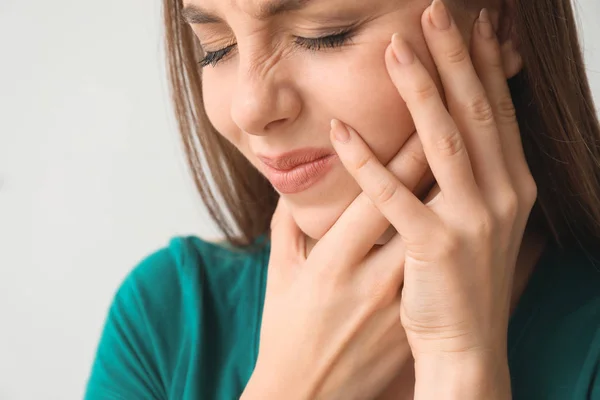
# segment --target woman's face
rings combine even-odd
[[[242,152],[256,168],[270,178],[289,206],[299,227],[312,239],[320,239],[359,193],[360,189],[335,156],[328,159],[328,168],[319,170],[306,166],[288,173],[276,172],[265,164],[264,157],[275,158],[294,150],[310,148],[334,152],[329,139],[330,121],[334,117],[355,128],[383,163],[387,163],[414,132],[413,122],[405,104],[392,83],[385,66],[384,53],[393,33],[397,32],[408,41],[439,84],[437,74],[422,33],[421,14],[429,4],[430,0],[227,0],[184,0],[185,7],[194,6],[216,17],[214,22],[191,24],[205,52],[215,52],[234,44],[229,53],[213,65],[205,66],[202,73],[204,102],[207,115],[216,129]],[[263,18],[259,15],[271,9],[268,4],[295,4],[287,12]],[[288,169],[291,165],[274,161],[275,168]],[[308,39],[337,35],[320,43]],[[186,12],[186,17],[199,19],[199,13]],[[347,40],[339,32],[347,32]]]

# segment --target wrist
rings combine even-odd
[[[415,400],[450,399],[473,400],[477,399],[502,400],[511,399],[510,375],[506,356],[479,355],[469,354],[447,354],[441,355],[429,356],[415,360]]]

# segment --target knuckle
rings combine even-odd
[[[490,68],[494,71],[503,71],[503,64],[501,50],[500,45],[496,42],[491,43],[480,43],[477,47],[474,53],[471,53],[471,56],[476,60],[479,67]]]
[[[516,109],[512,100],[509,96],[503,96],[497,100],[495,104],[497,117],[498,118],[503,121],[512,121],[516,120],[517,115],[516,114]]]
[[[481,212],[475,219],[475,221],[473,225],[473,229],[471,233],[474,237],[479,238],[483,238],[490,237],[494,234],[496,224],[494,219],[489,212]]]
[[[364,169],[370,165],[373,161],[373,155],[368,153],[363,153],[358,156],[353,164],[354,164],[354,168],[356,171],[360,171]]]
[[[406,158],[408,165],[411,170],[413,169],[423,170],[428,167],[428,163],[424,152],[422,148],[419,150],[415,150],[407,151]]]
[[[495,70],[504,71],[503,66],[503,62],[502,57],[499,46],[494,43],[493,45],[488,47],[487,52],[488,50],[487,57],[487,63],[491,68]]]
[[[380,204],[387,204],[390,200],[394,198],[397,193],[398,187],[396,183],[392,181],[389,177],[384,177],[386,178],[381,179],[377,186],[377,190],[375,194],[375,200]]]
[[[433,98],[439,95],[439,93],[437,89],[434,85],[430,83],[418,85],[414,88],[414,94],[416,101],[423,102]]]
[[[518,213],[520,203],[517,194],[514,190],[511,190],[506,192],[503,196],[502,206],[500,211],[501,217],[511,221],[515,219]]]
[[[467,50],[465,46],[461,43],[460,45],[447,51],[445,55],[449,63],[456,64],[461,63],[468,59],[469,55]]]
[[[435,144],[438,151],[444,156],[452,156],[456,155],[460,153],[464,150],[464,144],[461,136],[456,128],[453,128],[450,133],[442,135],[441,137],[436,140]]]
[[[395,285],[389,280],[379,279],[374,279],[370,284],[366,294],[368,303],[373,304],[377,308],[384,307],[391,304],[397,296],[395,289]]]
[[[494,121],[494,115],[492,106],[488,100],[485,95],[479,94],[471,99],[471,100],[466,107],[469,113],[474,120],[479,122],[486,123],[490,123]]]
[[[438,241],[439,245],[438,250],[442,256],[451,257],[455,256],[460,252],[461,242],[459,238],[456,234],[450,232],[440,236],[442,238]]]
[[[525,204],[529,207],[532,207],[535,203],[537,199],[538,195],[538,187],[534,179],[531,174],[527,174],[527,177],[523,178],[523,182],[522,182],[520,191],[521,191],[524,204]]]

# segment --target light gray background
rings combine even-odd
[[[90,2],[67,0],[0,0],[0,400],[60,400],[81,398],[108,305],[121,280],[142,257],[166,244],[173,235],[191,233],[212,238],[217,234],[193,188],[185,167],[168,98],[163,59],[160,3],[137,0],[109,0]],[[593,91],[600,98],[600,29],[597,22],[600,14],[599,0],[577,0]]]

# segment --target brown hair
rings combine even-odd
[[[550,233],[556,242],[564,246],[578,245],[591,250],[600,244],[600,128],[586,75],[582,53],[570,0],[517,0],[516,5],[516,29],[524,65],[523,71],[509,81],[521,131],[526,156],[538,188],[538,199],[529,222],[537,229]],[[187,159],[196,186],[210,214],[230,243],[235,246],[246,246],[252,243],[261,235],[267,233],[278,196],[269,183],[236,148],[214,129],[205,114],[201,89],[201,71],[197,61],[202,55],[196,38],[191,29],[181,18],[182,0],[163,0],[167,59],[172,98]],[[210,186],[202,156],[214,181],[214,187]]]

